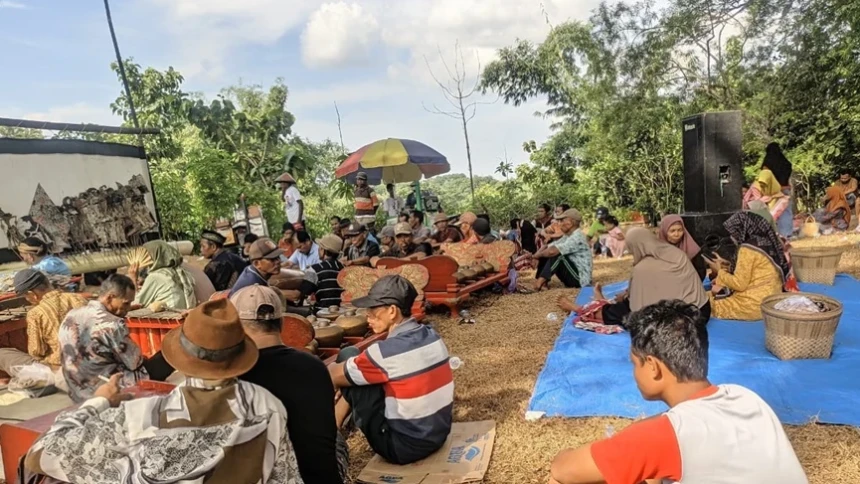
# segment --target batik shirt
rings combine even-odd
[[[56,290],[45,294],[41,301],[27,313],[27,331],[28,353],[40,363],[57,367],[61,365],[61,350],[58,335],[62,321],[71,310],[87,305],[87,300],[78,294],[66,293]]]
[[[70,311],[61,325],[59,333],[59,341],[62,352],[61,362],[64,376],[69,387],[69,395],[74,402],[81,402],[91,397],[95,389],[104,383],[98,376],[110,377],[114,373],[121,373],[120,387],[132,386],[140,380],[149,378],[143,366],[144,359],[137,344],[130,338],[128,329],[124,319],[111,314],[100,301],[91,301],[86,306]]]
[[[89,399],[76,409],[60,414],[51,428],[32,446],[23,464],[29,472],[48,476],[65,482],[99,484],[156,482],[167,484],[171,483],[236,482],[303,484],[287,429],[287,414],[283,404],[263,388],[250,383],[232,380],[220,387],[205,388],[201,380],[190,379],[166,395],[127,401],[112,409],[104,397]]]
[[[568,261],[576,267],[580,284],[584,287],[591,284],[593,260],[592,251],[585,236],[581,230],[577,229],[573,233],[563,236],[559,239],[551,243],[550,245],[557,248],[562,256],[566,257]]]

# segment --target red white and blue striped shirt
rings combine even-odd
[[[347,360],[344,373],[351,384],[357,386],[382,384],[385,392],[385,416],[393,433],[440,445],[446,440],[451,428],[454,388],[452,371],[450,367],[448,350],[438,334],[430,326],[420,324],[411,318],[396,326],[384,340],[370,346],[358,356]]]

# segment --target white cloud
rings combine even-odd
[[[28,7],[24,4],[11,0],[0,0],[0,9],[4,8],[13,9],[24,9]]]
[[[108,107],[98,106],[86,103],[80,102],[75,104],[56,106],[40,112],[26,112],[20,116],[24,119],[54,122],[83,123],[109,125],[119,125],[122,121],[119,117],[113,114]]]
[[[342,82],[309,89],[291,89],[287,104],[289,109],[297,109],[329,106],[333,108],[333,102],[343,105],[381,100],[396,95],[408,93],[414,94],[414,87],[382,79],[377,81]]]
[[[361,5],[354,3],[349,4],[342,2],[328,3],[323,5],[311,15],[301,36],[302,56],[305,64],[311,67],[335,67],[347,64],[352,65],[367,61],[378,38],[379,25],[374,15],[364,10]]]

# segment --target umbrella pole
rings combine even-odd
[[[415,181],[416,187],[415,193],[416,197],[416,210],[423,212],[424,210],[423,197],[421,193],[420,181]]]

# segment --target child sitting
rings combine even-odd
[[[340,389],[343,397],[336,406],[336,416],[340,425],[351,408],[355,425],[362,431],[374,451],[389,462],[402,465],[424,459],[443,446],[451,430],[454,386],[447,348],[437,333],[429,326],[419,324],[410,314],[418,291],[402,276],[393,275],[380,278],[371,288],[367,296],[354,300],[353,306],[368,309],[367,318],[369,326],[374,333],[388,332],[387,339],[371,345],[361,354],[355,347],[347,347],[340,351],[337,364],[330,366],[330,373],[336,388]]]
[[[619,220],[615,217],[609,214],[603,222],[607,233],[600,236],[599,239],[601,246],[601,252],[604,257],[608,257],[621,258],[625,251],[625,236],[619,225]]]
[[[808,480],[778,419],[769,406],[752,391],[737,385],[714,386],[707,380],[708,360],[708,338],[706,326],[697,323],[697,308],[678,301],[662,301],[632,314],[627,323],[631,338],[630,358],[636,383],[645,400],[661,400],[671,408],[664,414],[634,423],[612,437],[575,449],[564,450],[557,455],[552,463],[550,484],[570,484],[606,482],[610,484],[638,484],[647,480],[698,483],[718,483],[806,484]]]

